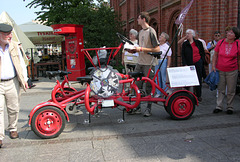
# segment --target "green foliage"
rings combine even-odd
[[[109,47],[113,47],[119,45],[120,41],[116,34],[118,32],[122,33],[121,30],[121,23],[118,15],[102,0],[98,0],[97,4],[94,3],[94,0],[33,0],[26,6],[30,8],[35,7],[35,8],[40,7],[42,11],[36,12],[37,16],[36,19],[46,23],[46,25],[59,24],[77,24],[84,25],[83,31],[84,37],[84,48],[95,48],[104,46]],[[120,54],[116,57],[119,59],[121,58]]]

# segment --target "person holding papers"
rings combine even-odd
[[[125,68],[126,73],[127,75],[129,71],[130,73],[130,69],[126,66],[128,65],[132,65],[132,67],[135,67],[136,63],[137,65],[139,53],[138,52],[134,53],[129,53],[128,51],[124,50],[123,49],[122,58],[122,64],[123,64]],[[135,29],[131,29],[129,32],[129,38],[132,42],[134,45],[134,46],[138,47],[138,41],[137,39],[138,33]],[[126,42],[125,46],[123,47],[126,48],[128,47],[126,46],[130,46],[129,43]],[[132,71],[134,70],[133,68]]]

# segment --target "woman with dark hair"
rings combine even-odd
[[[201,98],[202,92],[202,79],[204,67],[203,65],[204,61],[205,54],[202,42],[198,40],[194,39],[195,35],[195,31],[191,29],[187,29],[186,32],[186,39],[187,39],[182,45],[182,49],[181,53],[182,57],[182,62],[183,66],[188,65],[195,65],[197,74],[198,76],[199,83],[200,85],[195,87],[195,93],[199,101],[202,101],[202,96]]]
[[[223,100],[225,96],[226,87],[227,85],[227,114],[232,114],[233,112],[233,100],[235,95],[236,87],[237,82],[238,72],[240,69],[240,45],[239,40],[238,40],[240,35],[239,30],[237,27],[232,27],[228,32],[227,30],[227,35],[225,39],[219,40],[215,48],[215,52],[213,58],[212,67],[213,71],[219,70],[219,79],[218,90],[217,105],[213,112],[214,113],[218,113],[222,111],[223,107]]]

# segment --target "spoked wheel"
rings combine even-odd
[[[41,138],[48,139],[57,137],[61,134],[65,127],[66,120],[63,112],[59,109],[55,107],[49,106],[47,106],[40,109],[34,113],[31,124],[31,127],[35,134]]]
[[[75,90],[69,87],[66,88],[66,86],[63,90],[65,94],[70,94],[74,92],[75,92]],[[55,96],[56,98],[61,97],[63,97],[63,95],[60,89],[56,92]]]
[[[186,93],[181,92],[176,94],[171,97],[168,104],[166,108],[167,111],[173,119],[175,119],[182,120],[187,119],[192,116],[193,113],[195,109],[195,105],[192,96],[187,93]]]

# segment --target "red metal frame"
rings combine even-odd
[[[29,118],[29,125],[31,125],[32,118],[34,114],[38,110],[46,106],[51,106],[59,108],[64,114],[68,122],[69,121],[69,117],[65,109],[66,109],[67,105],[74,102],[75,105],[79,105],[84,104],[88,112],[93,115],[96,108],[101,109],[101,105],[98,103],[104,100],[113,100],[115,105],[111,108],[114,108],[120,105],[125,107],[126,111],[130,111],[130,110],[135,108],[143,101],[159,102],[163,102],[165,107],[167,107],[171,98],[177,94],[182,92],[187,93],[191,96],[193,96],[194,101],[191,103],[198,105],[198,101],[195,95],[191,92],[187,90],[182,90],[184,89],[174,91],[172,94],[169,94],[159,87],[160,86],[154,82],[156,78],[158,84],[159,80],[157,72],[151,80],[149,77],[151,70],[151,66],[146,77],[137,78],[132,78],[128,75],[120,74],[122,73],[116,73],[123,78],[118,83],[123,85],[123,91],[115,94],[107,98],[101,98],[97,95],[90,95],[91,90],[89,84],[87,84],[87,88],[83,90],[77,91],[73,88],[74,92],[68,93],[69,94],[64,93],[64,88],[66,88],[65,83],[69,83],[66,76],[64,80],[61,84],[57,79],[56,85],[53,89],[51,96],[51,99],[46,102],[41,103],[34,107],[30,113]],[[89,51],[95,51],[97,56],[98,62],[98,66],[101,68],[98,52],[100,50],[111,50],[106,66],[109,64],[110,60],[114,58],[122,47],[124,43],[122,43],[117,47],[101,48],[97,48],[83,49],[81,50],[84,54],[89,60],[96,69],[98,68],[94,63]],[[141,97],[140,91],[134,81],[141,81],[148,82],[152,85],[152,90],[150,95]],[[156,88],[164,95],[160,98],[154,98],[153,96],[155,92]],[[130,83],[130,92],[124,90],[124,85]],[[63,92],[61,97],[56,97],[56,93],[60,93],[58,91]],[[130,96],[131,90],[135,90],[135,96]],[[185,101],[181,101],[185,99],[179,99],[179,103],[184,103],[187,99]],[[117,100],[121,97],[121,101]],[[176,112],[181,114],[181,111]],[[174,101],[174,104],[178,103]]]

